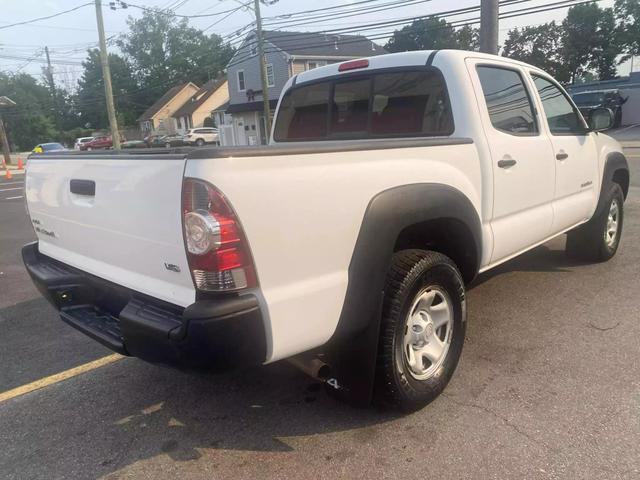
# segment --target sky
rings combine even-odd
[[[40,77],[45,63],[44,47],[49,46],[52,61],[66,63],[54,65],[54,80],[71,89],[82,71],[81,63],[88,47],[95,47],[98,41],[94,5],[88,5],[68,14],[30,24],[2,29],[4,25],[53,14],[85,4],[91,0],[0,0],[0,56],[10,56],[19,58],[0,58],[0,70],[15,72],[20,71]],[[480,0],[415,0],[412,5],[339,19],[326,18],[309,24],[289,27],[281,29],[299,31],[319,31],[430,14],[479,5]],[[176,4],[175,13],[184,15],[205,14],[215,14],[237,8],[241,0],[131,0],[134,4],[155,7],[166,8]],[[224,38],[230,38],[233,33],[253,21],[253,12],[241,9],[229,15],[225,13],[210,17],[189,19],[192,26],[220,35]],[[275,4],[261,7],[267,30],[271,17],[301,11],[357,3],[363,0],[279,0]],[[565,17],[567,8],[500,20],[500,43],[505,39],[508,29],[529,25],[536,25],[553,20],[560,21]],[[111,10],[109,4],[110,0],[103,0],[103,12],[106,36],[116,36],[127,31],[126,19],[130,16],[139,18],[143,11],[134,8]],[[501,7],[501,12],[554,3],[559,0],[528,0],[516,5]],[[352,32],[367,35],[379,35],[392,29],[386,26],[376,30],[367,30]],[[449,20],[461,20],[478,18],[478,12],[449,18]],[[391,0],[376,0],[353,7],[388,4]],[[611,6],[614,0],[602,0],[598,2],[602,8]],[[628,74],[630,68],[627,64],[619,67],[619,74]],[[375,41],[384,45],[386,40],[382,38]],[[110,50],[115,50],[116,46],[110,45]]]

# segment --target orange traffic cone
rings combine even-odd
[[[23,169],[23,162],[22,158],[19,157],[18,160],[17,168],[19,169]]]
[[[12,179],[12,175],[10,170],[7,167],[6,172],[6,179],[8,180]]]

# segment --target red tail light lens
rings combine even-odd
[[[185,244],[189,265],[195,285],[201,291],[230,291],[257,286],[255,271],[247,242],[238,219],[224,195],[211,185],[203,181],[192,179],[185,179],[183,185],[183,196],[182,201]]]

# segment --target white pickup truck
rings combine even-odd
[[[155,362],[191,367],[223,368],[288,359],[309,373],[326,381],[328,390],[358,405],[375,400],[410,411],[424,406],[446,388],[461,355],[466,325],[465,286],[477,275],[565,232],[568,254],[585,260],[606,261],[615,254],[622,232],[623,204],[629,188],[629,170],[619,143],[598,131],[613,123],[610,110],[593,111],[589,127],[561,86],[542,70],[509,59],[472,52],[442,50],[401,53],[333,64],[291,77],[279,101],[270,145],[264,147],[179,149],[31,155],[27,165],[26,201],[38,241],[23,248],[23,260],[36,285],[59,311],[63,320],[117,352]]]

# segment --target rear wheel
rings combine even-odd
[[[376,377],[376,398],[383,403],[407,411],[417,410],[434,400],[444,389],[455,371],[463,346],[466,326],[465,295],[464,282],[454,263],[447,257],[437,252],[421,250],[403,250],[394,255],[386,283]]]
[[[88,151],[92,151],[92,147],[87,147],[86,150]]]
[[[612,183],[606,191],[594,215],[590,221],[567,234],[566,252],[569,257],[585,261],[598,262],[606,261],[613,257],[617,251],[622,233],[624,196],[620,185]]]
[[[167,142],[166,144],[165,142],[165,147],[167,148],[171,148],[171,143]]]
[[[196,142],[195,142],[198,147],[203,146],[205,142],[204,141],[203,139],[197,139]]]

